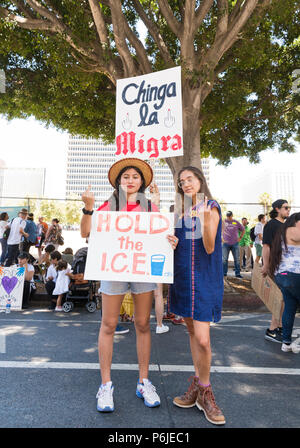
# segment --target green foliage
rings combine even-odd
[[[212,156],[227,166],[234,157],[247,156],[251,162],[258,162],[260,152],[268,148],[277,148],[281,151],[294,152],[292,138],[300,139],[299,123],[300,113],[299,105],[300,95],[292,92],[292,71],[300,67],[299,4],[297,0],[280,0],[272,2],[268,12],[259,24],[257,18],[250,19],[240,38],[224,56],[217,67],[218,74],[213,89],[201,107],[201,157]],[[114,141],[115,101],[115,86],[97,62],[81,55],[65,41],[64,36],[53,32],[22,29],[15,24],[0,18],[0,68],[5,69],[7,81],[6,93],[0,95],[0,113],[9,119],[33,116],[41,122],[84,137],[103,138],[107,141]],[[97,41],[97,34],[87,0],[51,0],[51,5],[57,11],[71,34],[74,43],[90,50]],[[213,79],[215,72],[208,70],[195,70],[190,73],[186,70],[186,62],[182,58],[180,41],[171,30],[155,0],[140,0],[140,4],[157,28],[167,45],[172,65],[180,65],[193,87]],[[211,46],[215,38],[218,16],[217,1],[213,5],[197,32],[193,42],[198,60]],[[144,43],[153,71],[170,67],[149,32]],[[102,48],[106,62],[119,57],[115,44],[111,20],[110,8],[99,2],[107,23],[107,29],[112,40],[111,48]],[[122,10],[132,30],[138,35],[139,17],[134,8],[132,0],[122,1]],[[180,23],[184,18],[184,0],[169,0],[169,5]],[[16,2],[1,0],[0,7],[15,10]],[[133,47],[129,46],[134,62],[138,64],[138,58]],[[237,1],[228,1],[229,13],[234,7]],[[203,2],[196,1],[197,7]]]
[[[75,224],[79,224],[81,219],[82,213],[82,202],[77,197],[73,197],[66,201],[52,200],[38,200],[33,198],[25,199],[21,205],[27,208],[29,203],[30,208],[30,212],[34,213],[34,221],[37,222],[39,216],[43,216],[46,222],[50,223],[52,219],[57,218],[62,225]]]

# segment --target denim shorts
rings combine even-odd
[[[154,290],[158,287],[156,283],[128,282],[114,281],[105,281],[101,281],[99,292],[109,295],[121,295],[131,291],[131,293],[135,294],[139,294],[149,292]]]

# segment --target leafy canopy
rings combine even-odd
[[[10,119],[33,116],[42,122],[73,134],[113,141],[115,113],[115,87],[116,79],[171,67],[180,64],[183,69],[183,86],[201,92],[199,111],[199,127],[202,157],[212,156],[227,165],[233,157],[247,156],[252,162],[258,162],[260,151],[277,146],[282,151],[294,151],[291,137],[299,138],[300,94],[292,91],[293,72],[300,67],[299,4],[297,0],[258,1],[254,0],[205,0],[199,1],[185,0],[128,0],[124,1],[66,0],[18,1],[0,0],[0,68],[5,70],[7,80],[6,93],[0,95],[0,113]],[[144,43],[139,37],[142,20],[148,31]],[[247,7],[253,9],[244,23],[240,23]],[[236,24],[238,32],[231,38],[229,33]],[[194,32],[189,41],[189,29]]]

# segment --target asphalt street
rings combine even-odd
[[[169,324],[170,332],[160,335],[155,335],[155,317],[151,317],[152,347],[150,377],[161,398],[161,407],[148,409],[135,394],[138,371],[135,347],[135,335],[133,323],[125,323],[130,330],[128,334],[115,336],[112,377],[114,385],[115,412],[107,414],[97,412],[95,398],[100,382],[97,347],[97,340],[101,317],[99,311],[90,314],[83,308],[77,308],[71,313],[56,313],[40,308],[0,315],[0,428],[210,428],[214,427],[197,408],[183,409],[174,406],[172,402],[174,396],[181,394],[187,389],[189,376],[193,373],[186,327]],[[241,314],[225,312],[220,323],[211,325],[211,333],[213,353],[211,381],[217,402],[226,417],[226,428],[300,428],[300,355],[281,352],[281,345],[264,340],[264,334],[270,320],[270,314]],[[300,332],[300,314],[296,318],[294,332]]]

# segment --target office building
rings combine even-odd
[[[46,168],[21,168],[7,167],[4,161],[0,161],[0,190],[1,204],[5,204],[13,198],[40,197],[44,196],[45,182],[45,178]]]
[[[115,156],[116,148],[114,144],[106,144],[97,139],[87,139],[76,136],[69,136],[67,159],[66,198],[75,195],[80,197],[83,192],[90,184],[95,195],[97,205],[108,199],[113,190],[107,179],[107,174],[110,167],[115,161]],[[154,179],[160,191],[161,209],[168,210],[170,205],[174,202],[175,188],[172,174],[167,164],[163,163],[159,160],[155,160],[154,167]],[[207,180],[209,183],[209,158],[202,161],[203,170]]]

